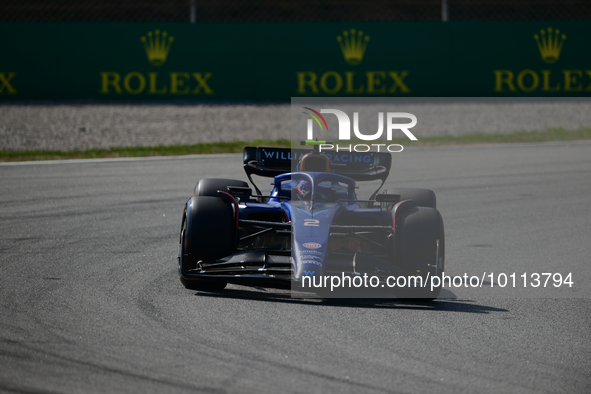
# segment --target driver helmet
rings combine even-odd
[[[303,180],[299,182],[297,189],[298,198],[301,200],[309,200],[311,199],[311,195],[312,187],[309,181]]]

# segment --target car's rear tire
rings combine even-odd
[[[442,286],[436,286],[431,291],[431,281],[434,276],[440,277],[444,269],[445,253],[445,242],[443,222],[441,215],[437,210],[429,207],[415,206],[400,213],[397,219],[395,255],[396,260],[400,266],[415,276],[420,276],[427,285],[423,287],[409,287],[396,289],[397,298],[410,298],[425,301],[433,300],[439,296]],[[435,280],[434,284],[440,284],[440,281]]]
[[[233,253],[235,236],[234,222],[234,214],[231,207],[220,198],[205,196],[191,198],[187,203],[180,235],[179,268],[181,282],[186,288],[209,290],[222,290],[228,282],[222,279],[191,277],[188,271],[196,268],[198,262],[210,263]]]
[[[436,209],[436,198],[435,194],[432,190],[428,189],[414,188],[396,188],[388,192],[394,194],[398,194],[401,196],[401,200],[412,200],[413,205],[418,206],[428,207]]]

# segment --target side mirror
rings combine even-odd
[[[252,194],[252,189],[248,187],[230,186],[227,187],[229,193],[234,196],[239,198],[240,201],[248,202],[249,201]]]
[[[378,194],[376,197],[376,201],[382,203],[395,203],[393,204],[400,202],[401,198],[401,194]]]

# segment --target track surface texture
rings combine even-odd
[[[462,296],[461,289],[444,290],[449,299],[424,304],[390,300],[343,300],[291,299],[289,292],[231,285],[223,292],[197,292],[182,288],[176,272],[176,256],[182,209],[198,179],[209,177],[245,178],[241,170],[241,155],[200,156],[162,159],[0,165],[0,393],[330,393],[591,393],[591,309],[588,290],[579,282],[588,277],[591,233],[591,141],[566,143],[425,148],[408,149],[394,157],[394,169],[386,186],[434,188],[446,227],[447,271],[453,274],[507,269],[506,264],[532,264],[539,270],[571,269],[577,290],[571,297],[502,297]]]

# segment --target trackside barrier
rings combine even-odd
[[[434,22],[219,23],[76,23],[0,24],[0,34],[3,39],[3,55],[0,59],[0,100],[53,100],[76,99],[136,101],[181,100],[216,101],[272,100],[287,101],[292,97],[400,97],[499,96],[589,96],[591,92],[591,55],[586,40],[591,34],[591,21],[520,21]]]

